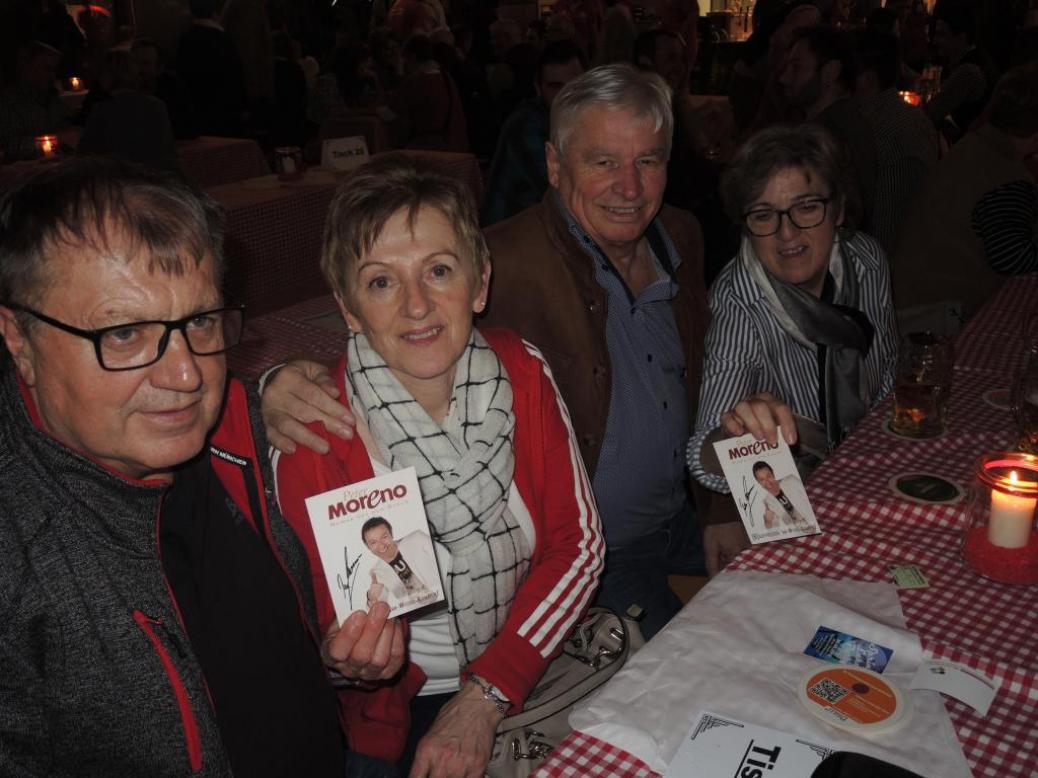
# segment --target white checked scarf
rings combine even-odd
[[[453,566],[444,582],[451,632],[459,662],[463,668],[483,652],[505,623],[515,591],[527,574],[531,552],[527,538],[506,504],[514,473],[512,390],[505,368],[482,336],[475,329],[457,364],[448,413],[441,428],[410,395],[361,333],[353,333],[348,344],[347,375],[353,407],[364,416],[381,453],[392,470],[414,465],[434,540],[448,548]]]

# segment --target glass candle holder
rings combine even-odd
[[[1038,504],[1038,456],[1018,452],[989,454],[978,460],[969,497],[965,504],[966,520],[963,554],[967,564],[984,577],[1004,583],[1038,585],[1038,532],[1035,528],[1035,515]]]
[[[56,135],[42,135],[34,138],[35,146],[40,156],[44,158],[53,158],[57,156],[58,152],[58,139]]]
[[[901,99],[906,103],[913,106],[920,106],[923,101],[921,94],[914,91],[903,90],[898,92]]]
[[[301,149],[296,146],[288,146],[284,147],[275,147],[274,155],[275,170],[280,181],[296,181],[302,178],[305,171],[305,165]]]

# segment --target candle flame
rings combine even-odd
[[[43,151],[46,153],[50,153],[53,149],[51,140],[49,138],[45,138],[42,145]]]
[[[1015,486],[1019,484],[1019,479],[1016,470],[1011,470],[1009,476],[1010,486]]]

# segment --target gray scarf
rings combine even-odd
[[[527,572],[531,555],[529,542],[507,505],[514,469],[512,387],[503,365],[479,332],[474,330],[457,364],[449,410],[441,427],[402,386],[363,334],[352,334],[348,345],[347,374],[351,405],[364,417],[385,461],[395,470],[414,465],[434,540],[448,549],[452,563],[444,581],[451,633],[460,665],[464,667],[484,651],[504,625],[515,593]]]
[[[773,275],[758,259],[748,238],[744,237],[740,251],[740,260],[764,294],[781,328],[794,340],[814,350],[821,346],[826,348],[824,371],[826,431],[830,448],[840,443],[869,409],[869,398],[866,389],[863,362],[871,346],[874,330],[859,308],[860,293],[858,280],[853,268],[844,256],[841,240],[836,236],[830,256],[829,269],[835,282],[836,292],[832,303],[823,301],[796,285],[785,282]]]

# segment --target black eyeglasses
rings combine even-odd
[[[758,237],[766,237],[776,234],[780,229],[782,216],[786,216],[793,225],[800,229],[808,229],[818,226],[825,220],[827,213],[827,206],[832,198],[815,198],[799,202],[784,210],[763,207],[750,210],[743,215],[744,224],[750,233]]]
[[[237,345],[241,338],[244,306],[233,306],[200,312],[172,321],[156,320],[131,322],[90,330],[75,327],[24,306],[9,305],[10,310],[24,312],[49,325],[92,342],[100,366],[107,371],[132,370],[149,366],[159,361],[166,351],[172,331],[179,331],[193,354],[203,356],[219,354]]]

